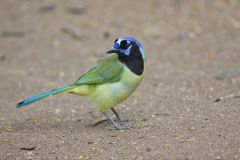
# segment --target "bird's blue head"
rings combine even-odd
[[[106,52],[109,53],[116,53],[122,55],[129,56],[134,53],[130,53],[137,50],[141,53],[141,55],[144,60],[146,59],[146,55],[144,51],[144,48],[141,43],[134,38],[129,36],[122,36],[124,37],[120,37],[115,40],[114,43],[113,47],[108,51]]]

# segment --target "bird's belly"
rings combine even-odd
[[[91,96],[90,95],[91,100],[95,102],[99,108],[101,112],[107,112],[110,108],[119,103],[123,101],[127,98],[133,93],[140,83],[142,79],[142,76],[138,76],[132,73],[125,72],[125,73],[121,79],[120,81],[113,83],[109,83],[101,85],[96,86],[95,91]]]

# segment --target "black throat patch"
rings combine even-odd
[[[143,73],[144,69],[144,62],[140,51],[138,46],[136,44],[132,44],[132,47],[130,51],[130,55],[129,56],[121,54],[118,54],[119,59],[122,63],[126,64],[126,65],[131,71],[137,75],[141,75]]]

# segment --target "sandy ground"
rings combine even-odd
[[[87,0],[83,1],[63,0],[1,0],[0,5],[0,146],[0,159],[58,159],[97,160],[104,159],[156,160],[160,159],[167,160],[178,159],[182,160],[209,159],[223,160],[240,159],[240,0],[220,0],[216,1],[202,0],[178,0],[160,1],[156,0],[142,1],[133,1]],[[82,74],[106,56],[105,51],[111,47],[115,38],[124,35],[132,35],[142,42],[148,54],[146,65],[145,79],[137,91],[126,101],[115,108],[126,116],[134,118],[133,128],[125,132],[107,131],[111,124],[107,122],[92,128],[92,124],[104,118],[93,104],[89,102],[87,98],[68,94],[53,97],[27,107],[19,109],[15,108],[17,102],[39,92],[63,86],[73,82]]]

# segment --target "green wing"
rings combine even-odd
[[[95,84],[110,83],[115,82],[120,80],[122,72],[123,72],[123,65],[118,59],[117,55],[113,55],[101,63],[97,66],[93,68],[79,78],[74,84],[79,85],[87,84],[87,85],[91,84]]]

